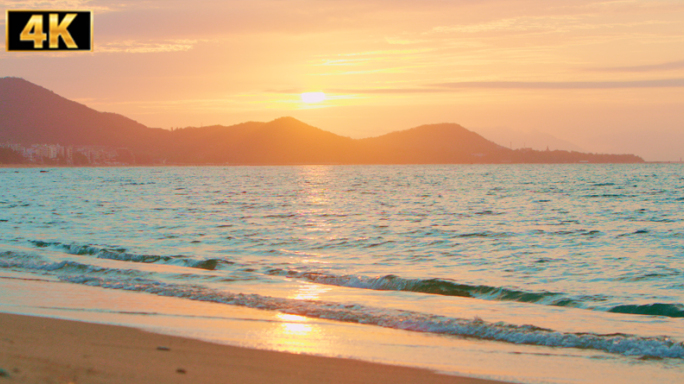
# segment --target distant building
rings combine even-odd
[[[74,155],[79,154],[86,158],[89,164],[100,165],[117,165],[126,164],[119,160],[121,153],[127,154],[123,157],[127,159],[132,163],[135,159],[133,153],[127,148],[114,148],[102,146],[64,146],[57,144],[34,144],[29,146],[13,143],[0,143],[0,148],[8,148],[14,150],[31,163],[50,163],[72,165],[74,164]]]

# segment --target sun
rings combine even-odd
[[[326,96],[325,93],[321,92],[308,92],[300,94],[301,100],[305,103],[317,103],[326,100]]]

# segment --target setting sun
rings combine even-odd
[[[306,103],[317,103],[326,100],[326,96],[325,93],[321,92],[305,92],[307,93],[302,93],[300,96],[302,101]]]

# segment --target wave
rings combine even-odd
[[[595,183],[591,185],[593,186],[613,186],[616,184],[611,182],[610,182],[607,182],[603,183]]]
[[[115,269],[90,265],[71,260],[53,261],[47,260],[28,254],[20,254],[10,251],[0,252],[0,268],[17,268],[27,270],[67,273],[72,273],[81,275],[96,274],[113,274],[126,275],[127,277],[148,275],[148,273],[129,269]]]
[[[188,282],[192,280],[204,282],[212,281],[221,283],[252,280],[254,279],[247,274],[239,273],[222,273],[208,275],[193,273],[184,273],[172,272],[159,274],[159,271],[149,271],[132,268],[115,268],[89,264],[80,260],[54,260],[30,253],[10,251],[0,252],[0,268],[3,268],[41,273],[53,274],[60,278],[67,278],[71,276],[103,276],[125,280],[132,278],[150,278],[178,280]]]
[[[647,230],[642,229],[629,233],[621,234],[616,237],[623,237],[637,235],[647,234],[650,232]]]
[[[617,194],[593,194],[589,195],[585,195],[580,197],[591,198],[613,198],[632,197],[636,197],[635,195]]]
[[[253,294],[232,293],[194,286],[188,286],[169,283],[162,283],[142,278],[134,278],[129,281],[113,280],[99,277],[79,276],[62,276],[61,280],[84,285],[151,293],[156,295],[177,297],[193,300],[228,304],[260,309],[279,311],[285,313],[346,322],[380,326],[388,328],[444,335],[458,336],[520,344],[538,345],[550,347],[590,349],[629,356],[684,359],[684,344],[666,337],[642,337],[624,334],[566,333],[529,325],[519,325],[487,322],[479,318],[469,319],[440,316],[410,311],[378,308],[355,304],[345,304],[329,302],[278,298]]]
[[[349,275],[339,276],[316,272],[302,272],[275,268],[266,272],[271,275],[302,279],[321,284],[358,288],[378,290],[406,291],[450,296],[469,297],[493,300],[535,303],[543,302],[548,305],[565,306],[579,306],[579,302],[563,297],[563,293],[549,292],[530,292],[505,288],[482,285],[472,285],[462,284],[443,279],[407,279],[394,275],[387,275],[379,277],[369,277]]]
[[[125,248],[102,248],[90,245],[64,244],[57,242],[29,241],[36,246],[42,248],[49,247],[73,255],[91,255],[101,259],[106,259],[122,261],[145,263],[159,263],[175,265],[208,270],[215,270],[221,265],[231,265],[236,263],[226,260],[213,258],[205,259],[194,259],[187,256],[178,255],[174,256],[167,256],[143,254],[137,254],[127,253]]]
[[[654,303],[655,304],[632,305],[619,305],[608,310],[609,312],[629,314],[650,315],[654,315],[672,317],[680,318],[684,317],[684,305],[680,304],[676,304]]]
[[[584,296],[579,299],[574,299],[561,292],[533,292],[500,287],[495,287],[484,285],[471,285],[458,283],[443,279],[407,279],[394,275],[387,275],[379,277],[370,277],[347,275],[339,276],[316,272],[303,272],[279,269],[272,269],[266,272],[272,275],[301,279],[320,284],[376,290],[397,291],[403,291],[490,300],[522,302],[564,307],[584,307],[587,301],[604,301],[605,297]],[[684,317],[684,307],[680,304],[669,304],[655,303],[643,305],[620,305],[607,309],[608,312],[642,315],[648,315],[670,317]]]
[[[522,302],[561,307],[572,307],[626,314],[660,316],[677,318],[684,317],[684,305],[669,303],[653,303],[638,305],[618,305],[610,307],[596,308],[588,307],[587,302],[606,302],[605,296],[597,297],[591,296],[571,297],[565,292],[529,291],[504,287],[465,284],[441,278],[421,279],[410,279],[391,274],[377,277],[371,277],[356,275],[336,275],[323,272],[289,270],[278,268],[255,268],[248,264],[240,264],[232,261],[214,258],[200,259],[180,255],[176,256],[168,256],[127,253],[125,248],[101,247],[89,245],[65,244],[57,242],[31,241],[36,246],[42,248],[50,248],[73,255],[90,255],[97,258],[140,263],[151,263],[173,265],[208,270],[232,270],[236,267],[245,267],[239,270],[246,273],[259,272],[272,276],[278,276],[295,279],[300,279],[319,284],[385,291],[401,291],[498,301]],[[0,261],[0,267],[14,267],[52,271],[68,272],[79,271],[85,273],[103,274],[99,268],[70,261],[38,264],[34,261],[27,263]],[[134,274],[135,270],[131,269],[129,275]],[[647,231],[635,231],[639,234]]]
[[[550,292],[531,292],[500,287],[462,284],[442,279],[407,279],[394,275],[371,277],[348,275],[339,276],[320,272],[304,272],[274,268],[264,270],[267,275],[301,279],[320,284],[366,289],[390,291],[401,291],[502,301],[512,301],[560,306],[576,307],[581,306],[579,302],[566,297],[562,293]],[[234,265],[234,262],[216,259],[208,259],[200,260],[179,256],[140,255],[127,253],[124,249],[102,248],[91,246],[61,244],[56,242],[32,242],[38,246],[55,248],[59,251],[74,255],[91,255],[97,258],[132,262],[177,265],[200,269],[215,270],[220,264]],[[38,259],[27,260],[11,252],[2,253],[15,261],[11,262],[4,258],[0,260],[0,267],[15,267],[50,271],[99,273],[101,269],[73,261],[49,262]],[[246,272],[257,272],[257,269],[249,268]],[[250,265],[240,265],[246,268]]]

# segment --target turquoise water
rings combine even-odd
[[[618,165],[364,166],[99,168],[0,169],[0,269],[49,277],[64,282],[268,310],[294,315],[425,333],[447,338],[462,337],[506,343],[605,353],[627,362],[654,359],[682,369],[684,354],[684,167],[676,164]]]

